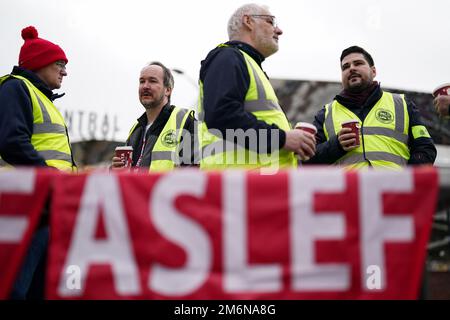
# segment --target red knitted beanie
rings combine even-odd
[[[59,60],[64,60],[67,64],[68,60],[64,52],[58,45],[44,39],[38,38],[38,32],[34,26],[30,26],[22,29],[21,35],[25,42],[21,48],[19,56],[19,66],[26,69],[33,71],[37,70]]]

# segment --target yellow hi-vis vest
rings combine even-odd
[[[181,161],[179,158],[179,152],[181,147],[187,147],[188,149],[183,149],[190,151],[189,148],[191,147],[190,141],[184,141],[182,146],[180,143],[182,137],[183,129],[187,119],[194,111],[186,109],[175,107],[160,134],[151,152],[151,161],[149,169],[149,172],[161,172],[173,170],[175,167],[180,165]],[[129,133],[129,138],[137,127],[138,123],[135,123]],[[190,155],[182,155],[185,156],[189,156],[190,160]],[[187,138],[186,134],[183,138]]]
[[[59,111],[51,101],[37,88],[27,79],[21,76],[15,75],[7,75],[0,78],[0,84],[4,82],[8,77],[13,77],[23,81],[29,90],[33,112],[33,133],[31,137],[31,143],[40,156],[44,158],[47,165],[65,171],[76,171],[76,167],[73,162],[71,149],[67,131],[67,127],[63,117]]]
[[[200,94],[198,111],[199,113],[200,136],[199,137],[202,155],[200,163],[200,169],[218,169],[237,168],[254,169],[266,167],[275,168],[282,168],[297,167],[297,160],[293,152],[278,148],[270,154],[259,154],[255,151],[249,150],[240,145],[244,145],[245,138],[255,141],[257,135],[266,137],[269,132],[245,132],[242,130],[229,130],[231,135],[238,139],[243,144],[236,144],[222,136],[218,130],[210,130],[204,121],[203,98],[203,83],[200,81]],[[250,80],[249,87],[245,97],[244,107],[245,111],[253,114],[258,120],[262,120],[269,124],[275,124],[282,130],[286,131],[291,129],[289,122],[281,108],[273,88],[260,66],[246,53],[240,50],[245,60]],[[279,141],[278,137],[273,137],[272,141]],[[218,47],[226,47],[227,45],[222,44]]]
[[[410,152],[408,146],[408,140],[409,118],[406,102],[403,95],[383,92],[381,99],[375,104],[363,122],[352,112],[335,100],[331,103],[326,105],[324,127],[324,132],[327,140],[336,135],[341,129],[341,123],[348,120],[355,119],[359,119],[360,131],[360,146],[348,152],[334,163],[339,165],[354,169],[358,169],[370,166],[377,168],[381,168],[398,169],[406,165],[410,157]]]

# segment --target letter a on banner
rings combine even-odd
[[[55,273],[51,268],[51,279],[58,278],[58,294],[63,297],[75,297],[83,295],[89,273],[92,266],[99,265],[105,265],[110,266],[116,293],[120,295],[127,296],[140,294],[140,288],[138,271],[133,251],[119,185],[117,176],[105,174],[94,174],[87,176],[82,193],[79,207],[73,226],[71,241],[64,261],[63,270]],[[104,222],[105,238],[96,239],[96,230],[102,218]],[[76,282],[72,278],[77,275],[69,270],[79,270],[80,278],[80,286],[75,286]],[[57,248],[58,244],[54,243],[52,247],[52,253],[58,252],[64,258],[64,252]],[[99,285],[95,290],[102,291],[102,285]],[[58,180],[57,186],[61,186],[62,181]],[[62,231],[58,228],[57,232]]]
[[[379,292],[385,292],[384,298],[417,298],[423,269],[425,262],[426,244],[429,238],[429,233],[437,195],[437,179],[436,172],[431,168],[421,168],[415,170],[407,169],[400,171],[369,171],[360,173],[360,189],[361,197],[365,201],[360,201],[361,249],[361,269],[364,275],[361,279],[361,285],[364,291],[363,299]],[[402,290],[407,293],[398,293]]]

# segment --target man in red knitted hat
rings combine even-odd
[[[31,26],[22,30],[22,37],[25,41],[20,51],[18,66],[15,66],[10,74],[0,78],[0,103],[2,110],[0,117],[0,155],[3,161],[13,166],[49,166],[64,170],[72,171],[75,167],[73,162],[65,124],[62,116],[53,104],[53,100],[62,96],[53,94],[52,90],[60,88],[63,78],[67,75],[66,66],[68,60],[63,50],[58,46],[49,41],[39,38],[37,30]],[[49,143],[43,143],[43,139],[51,139]]]
[[[20,51],[18,65],[14,67],[11,73],[0,78],[0,104],[1,108],[0,119],[0,165],[52,167],[60,170],[71,171],[76,170],[69,141],[66,124],[62,116],[53,103],[55,99],[64,95],[54,94],[52,90],[60,88],[63,78],[67,75],[66,66],[68,60],[64,52],[58,45],[38,37],[38,32],[33,26],[22,29],[22,37],[25,41]],[[11,297],[15,299],[26,299],[30,290],[35,290],[30,286],[41,281],[35,277],[43,277],[44,271],[39,269],[43,266],[48,242],[48,213],[44,213],[41,223],[33,239],[13,289]],[[40,289],[43,294],[43,283]]]

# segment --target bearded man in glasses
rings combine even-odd
[[[315,154],[315,138],[312,134],[299,130],[292,130],[287,118],[279,105],[278,100],[266,74],[261,65],[265,59],[278,51],[278,41],[283,32],[278,26],[274,17],[266,6],[254,4],[247,4],[237,9],[229,19],[228,28],[229,41],[213,49],[201,63],[199,112],[200,124],[200,138],[202,150],[201,169],[243,168],[248,169],[297,167],[297,155],[302,159],[307,159]]]

